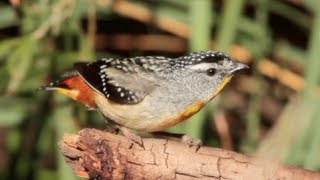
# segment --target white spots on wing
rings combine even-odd
[[[115,100],[126,101],[132,103],[139,103],[138,98],[139,99],[137,95],[134,91],[128,90],[124,87],[121,87],[118,82],[111,83],[107,73],[109,67],[115,68],[121,70],[125,72],[130,72],[134,73],[139,72],[144,68],[151,70],[152,69],[157,69],[158,65],[167,61],[166,57],[136,57],[134,58],[115,59],[109,58],[101,59],[101,61],[98,61],[98,68],[97,73],[99,73],[100,80],[101,86],[100,84],[100,89],[101,93],[103,93],[106,98],[110,98]]]
[[[115,62],[115,64],[119,65],[120,63],[121,65],[121,61],[118,59],[116,59]]]
[[[109,95],[106,85],[107,80],[108,82],[108,76],[107,78],[106,71],[108,66],[107,62],[108,63],[114,59],[110,58],[108,59],[102,59],[103,62],[104,60],[104,64],[100,65],[100,69],[99,73],[102,85],[102,90],[104,95],[109,96]]]
[[[128,68],[126,67],[122,67],[122,70],[126,72],[128,72]]]
[[[138,102],[137,98],[135,97],[137,96],[132,95],[131,97],[134,102]]]
[[[122,64],[126,66],[129,65],[129,61],[127,59],[123,59],[125,60],[122,60]]]
[[[100,69],[103,69],[107,67],[107,65],[105,64],[103,65],[102,66],[101,64]]]
[[[102,58],[101,60],[105,62],[105,63],[109,63],[115,59],[112,58]]]

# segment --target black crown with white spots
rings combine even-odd
[[[195,52],[191,53],[188,55],[179,57],[175,59],[174,58],[172,62],[171,60],[171,64],[177,66],[184,67],[188,65],[193,65],[203,63],[218,63],[222,62],[222,60],[226,58],[231,59],[229,56],[224,53],[216,51],[198,51],[200,52]]]
[[[168,69],[185,68],[185,66],[197,64],[205,62],[216,63],[220,63],[224,58],[231,58],[225,54],[221,52],[213,51],[198,51],[190,54],[186,56],[182,56],[177,58],[168,58],[160,56],[144,56],[131,58],[117,59],[110,58],[102,59],[92,63],[76,63],[74,66],[75,69],[82,78],[92,87],[104,95],[104,96],[112,101],[119,103],[131,104],[135,104],[141,101],[144,97],[144,93],[131,90],[124,87],[120,86],[116,83],[111,83],[111,79],[107,74],[108,68],[114,68],[123,72],[124,73],[138,73],[142,71],[146,72],[153,73],[164,71],[169,72]]]

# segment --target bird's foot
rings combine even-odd
[[[199,139],[194,138],[189,135],[185,134],[181,134],[165,132],[153,132],[154,137],[160,137],[177,141],[179,141],[185,144],[189,145],[189,147],[195,146],[196,147],[196,151],[200,150],[199,149],[203,144],[201,140]]]
[[[132,147],[134,143],[138,144],[140,147],[144,148],[144,146],[143,141],[141,137],[131,132],[131,130],[125,127],[121,126],[119,126],[119,128],[122,132],[125,137],[132,141],[132,145],[131,143],[130,148]]]
[[[108,128],[103,131],[108,132],[114,134],[118,134],[119,130],[118,128]]]
[[[183,136],[182,134],[181,141],[181,142],[186,144],[190,146],[189,147],[195,146],[196,147],[196,151],[200,150],[199,149],[203,144],[201,140],[199,139],[194,138],[189,135],[185,134]]]

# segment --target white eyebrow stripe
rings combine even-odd
[[[186,66],[191,69],[196,70],[202,71],[206,70],[210,67],[212,67],[212,63],[202,63],[198,64],[189,66]]]

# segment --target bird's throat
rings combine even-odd
[[[230,76],[225,77],[222,82],[220,86],[218,87],[213,96],[214,97],[219,94],[224,87],[229,83],[233,76],[234,75],[230,75]]]
[[[93,92],[94,90],[79,76],[74,76],[76,77],[71,77],[61,81],[61,87],[59,87],[59,85],[56,87],[54,89],[61,93],[66,95],[76,101],[82,104],[83,104],[89,108],[94,108],[97,106],[96,105],[93,99]]]

